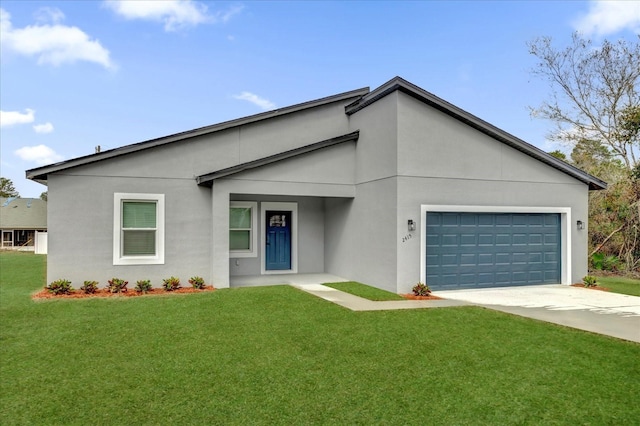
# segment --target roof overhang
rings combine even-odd
[[[359,130],[351,133],[339,136],[329,139],[317,142],[294,149],[273,155],[212,172],[207,174],[196,177],[196,181],[198,185],[207,186],[212,186],[214,180],[229,176],[241,172],[261,167],[288,159],[300,156],[319,150],[340,144],[346,142],[353,141],[357,141],[359,137]]]
[[[540,149],[498,128],[468,112],[463,110],[448,102],[399,77],[396,77],[345,107],[345,112],[349,115],[355,114],[362,109],[382,98],[396,91],[404,93],[470,126],[475,129],[532,157],[558,170],[571,176],[588,185],[590,190],[602,190],[607,188],[607,183],[561,160],[554,157]]]
[[[37,168],[26,170],[26,178],[46,185],[48,174],[54,173],[76,167],[94,163],[167,144],[172,143],[229,129],[289,114],[308,109],[322,106],[337,102],[349,101],[355,98],[359,98],[370,92],[366,87],[303,103],[250,116],[232,120],[163,137],[100,152]]]

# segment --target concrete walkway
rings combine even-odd
[[[316,280],[307,279],[305,283],[289,283],[294,287],[354,311],[372,311],[402,309],[430,308],[474,305],[600,334],[640,343],[640,297],[631,296],[561,285],[552,285],[445,291],[433,292],[443,300],[370,301],[323,285]]]
[[[410,300],[388,301],[372,301],[319,284],[292,284],[292,286],[321,298],[339,305],[354,311],[372,311],[389,310],[406,309],[429,308],[459,306],[468,305],[466,302],[455,300]]]

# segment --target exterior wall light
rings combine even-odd
[[[417,230],[416,229],[416,225],[414,221],[415,220],[409,219],[408,222],[408,230],[409,232]]]
[[[584,225],[583,221],[579,220],[577,222],[577,229],[580,230],[584,229]]]

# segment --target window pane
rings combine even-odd
[[[251,207],[230,207],[230,216],[229,227],[232,229],[238,228],[251,229]]]
[[[156,231],[129,231],[125,230],[123,233],[123,256],[132,255],[155,255],[155,239]]]
[[[122,213],[123,217],[123,228],[156,228],[156,202],[123,202],[123,209]]]
[[[230,239],[229,244],[230,250],[251,250],[250,239],[250,231],[246,230],[247,231],[238,231],[232,230],[229,235]]]

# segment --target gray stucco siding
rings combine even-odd
[[[237,127],[195,137],[110,159],[73,168],[63,173],[84,176],[99,176],[144,177],[193,179],[197,176],[258,159],[348,133],[348,121],[344,113],[345,101],[313,108],[309,111],[302,111],[269,120],[252,123]]]
[[[405,94],[399,93],[398,175],[409,176],[435,177],[505,181],[569,183],[580,183],[577,180],[479,131],[456,120],[452,117],[430,107]]]
[[[356,185],[356,196],[352,202],[328,201],[327,218],[325,228],[325,239],[326,245],[325,254],[326,272],[345,277],[394,292],[396,291],[396,262],[397,262],[395,241],[396,237],[396,178],[387,178]]]
[[[360,135],[357,146],[356,170],[356,182],[361,183],[391,177],[397,175],[397,148],[396,144],[397,138],[397,94],[393,93],[350,116],[350,131],[360,130]]]
[[[76,288],[80,287],[84,280],[98,280],[103,287],[112,277],[118,277],[129,281],[132,289],[138,279],[150,279],[155,287],[160,287],[163,279],[173,275],[179,277],[185,284],[190,276],[200,275],[210,284],[211,278],[209,265],[211,253],[210,189],[197,187],[192,180],[104,177],[84,177],[80,179],[72,176],[50,175],[49,180],[49,192],[50,196],[48,216],[50,222],[47,282],[62,278],[71,280]],[[114,193],[165,194],[165,259],[163,265],[113,265],[114,215]]]

